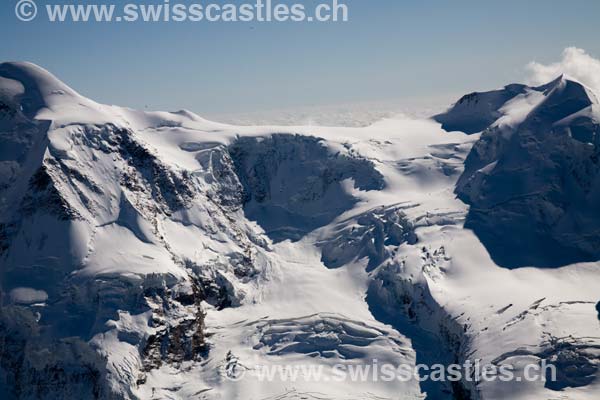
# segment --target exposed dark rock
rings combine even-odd
[[[172,292],[146,291],[146,295],[152,303],[161,307],[154,307],[152,322],[158,332],[147,339],[142,351],[144,363],[144,372],[159,367],[164,363],[178,363],[191,360],[198,360],[207,355],[208,347],[205,337],[204,312],[200,303],[204,300],[204,294],[197,285],[192,285],[192,292],[185,295],[177,294],[172,297]],[[166,322],[165,315],[169,310],[181,306],[187,307],[196,310],[187,317],[174,325]],[[138,379],[143,381],[144,377]]]
[[[21,210],[25,215],[31,215],[40,211],[45,211],[63,221],[75,220],[81,218],[78,212],[73,208],[68,203],[57,188],[55,182],[47,165],[42,165],[31,178],[29,184],[30,190],[22,201]]]

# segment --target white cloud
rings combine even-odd
[[[577,80],[592,89],[596,94],[600,94],[600,60],[594,58],[581,49],[574,47],[569,47],[564,50],[562,54],[562,59],[558,62],[545,65],[537,62],[532,62],[527,65],[527,69],[529,73],[529,83],[533,85],[540,85],[548,82],[562,74],[564,74]]]

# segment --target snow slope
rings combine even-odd
[[[0,398],[205,399],[395,399],[402,398],[541,399],[546,398],[597,399],[599,395],[600,331],[596,308],[600,275],[597,253],[545,269],[526,262],[517,269],[504,268],[477,227],[470,226],[477,212],[515,227],[531,215],[484,209],[508,192],[518,200],[522,195],[487,178],[513,179],[514,163],[526,166],[524,175],[537,191],[535,176],[552,188],[529,200],[539,206],[563,204],[558,174],[572,165],[587,187],[585,196],[576,193],[579,212],[568,206],[559,239],[573,247],[597,250],[598,225],[592,217],[598,204],[595,168],[588,162],[597,152],[597,102],[586,88],[564,77],[539,89],[514,85],[485,96],[485,108],[461,106],[457,117],[443,123],[448,132],[435,119],[391,118],[360,128],[250,126],[240,127],[207,121],[189,112],[144,112],[99,104],[84,98],[42,68],[26,63],[0,64],[0,277],[2,301],[0,309]],[[462,362],[469,359],[516,364],[548,360],[558,366],[561,378],[551,386],[540,382],[461,382],[457,383],[311,380],[262,382],[255,365],[329,366],[377,363],[404,365]],[[537,143],[536,147],[513,148],[523,140]],[[568,136],[557,144],[551,132]],[[552,166],[539,162],[549,156]]]

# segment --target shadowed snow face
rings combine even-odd
[[[517,124],[496,122],[484,131],[465,162],[465,170],[458,182],[456,192],[459,198],[471,206],[465,226],[473,230],[498,265],[509,268],[530,266],[541,267],[558,267],[578,262],[595,261],[600,257],[600,242],[597,234],[600,218],[597,208],[600,190],[599,125],[595,97],[580,84],[562,77],[536,90],[544,89],[540,102],[530,110],[523,121]]]
[[[229,150],[245,192],[245,212],[248,218],[257,222],[275,243],[288,239],[295,241],[317,228],[327,225],[338,216],[353,207],[357,200],[344,187],[344,181],[353,179],[355,188],[362,190],[381,190],[385,185],[383,177],[368,160],[333,153],[323,145],[321,139],[306,136],[283,134],[277,134],[267,138],[241,138],[231,145]]]

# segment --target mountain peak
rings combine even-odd
[[[513,114],[520,116],[516,120],[521,120],[529,114],[543,114],[547,112],[547,122],[555,122],[598,102],[592,91],[574,78],[562,74],[555,79],[543,85],[532,87],[521,84],[512,84],[496,90],[485,92],[476,92],[465,95],[446,112],[433,117],[447,131],[460,131],[470,134],[479,133],[492,126],[503,117]]]
[[[66,96],[80,98],[80,95],[48,71],[32,63],[26,62],[5,62],[0,65],[0,77],[4,79],[0,83],[0,89],[7,85],[12,85],[16,82],[23,86],[23,91],[17,99],[11,99],[19,102],[26,114],[33,114],[45,107],[50,108],[57,103],[65,100],[59,100],[59,96],[62,97]]]
[[[500,111],[502,106],[517,96],[526,92],[528,86],[519,84],[512,84],[497,90],[486,92],[475,92],[465,95],[449,109],[444,113],[434,116],[433,119],[442,124],[442,128],[448,131],[460,131],[470,134],[481,132],[492,124],[503,115]]]
[[[535,123],[552,124],[569,116],[579,112],[597,103],[597,100],[591,91],[581,83],[574,79],[570,78],[565,75],[561,76],[548,84],[537,88],[532,89],[543,92],[545,98],[535,107],[531,111],[530,116],[535,118]]]

